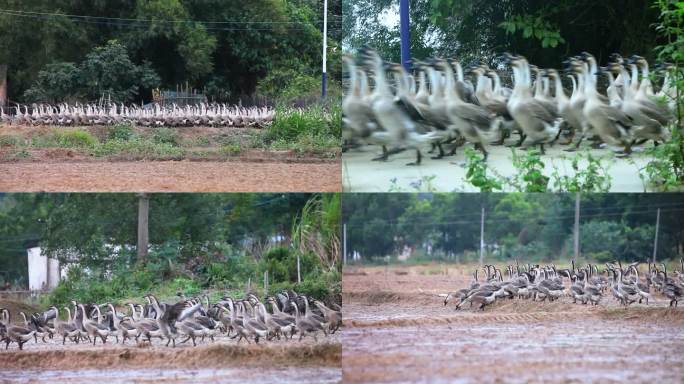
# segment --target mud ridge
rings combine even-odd
[[[127,367],[186,368],[243,366],[268,364],[279,365],[300,365],[341,366],[342,348],[341,343],[321,343],[323,344],[295,346],[216,345],[180,349],[164,348],[151,348],[147,349],[135,348],[109,349],[28,351],[0,352],[0,368],[26,369],[33,368],[53,369],[57,367],[62,369],[105,368]]]

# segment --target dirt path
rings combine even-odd
[[[459,191],[464,192],[477,192],[478,190],[466,181],[465,158],[461,147],[455,156],[434,160],[424,153],[423,162],[420,166],[408,166],[404,165],[415,160],[415,151],[407,151],[391,156],[387,162],[370,161],[381,151],[376,147],[364,148],[343,153],[343,179],[345,192],[387,192],[391,190],[415,191],[414,184],[422,179],[434,176],[430,186],[436,191],[441,192]],[[649,159],[645,154],[636,152],[628,159],[622,159],[612,156],[609,149],[589,149],[592,156],[609,158],[602,163],[608,167],[607,173],[612,179],[611,192],[644,192],[644,186],[638,172],[639,168],[644,168]],[[562,151],[564,147],[556,146],[548,149],[542,160],[545,164],[545,175],[552,176],[555,166],[561,176],[574,174],[571,159],[575,154]],[[489,167],[505,177],[512,177],[517,171],[513,165],[510,148],[493,146],[488,149],[490,153],[487,163]],[[587,163],[581,160],[580,169]],[[518,150],[519,155],[523,155],[522,151]],[[423,185],[423,190],[428,189]]]
[[[285,162],[243,162],[237,161],[215,162],[165,161],[135,162],[60,162],[38,163],[29,162],[9,163],[0,163],[0,191],[7,192],[123,192],[127,191],[144,192],[298,192],[333,192],[341,190],[341,169],[339,161],[311,163]]]
[[[345,309],[345,327],[343,331],[343,381],[348,382],[400,382],[419,381],[459,383],[484,382],[536,383],[541,382],[680,382],[684,380],[684,358],[679,351],[684,350],[684,308],[670,309],[662,296],[655,294],[650,306],[636,304],[622,309],[609,295],[604,298],[599,306],[575,304],[568,298],[562,298],[552,303],[518,299],[499,301],[488,307],[484,313],[471,310],[455,311],[452,303],[445,307],[439,294],[458,288],[469,281],[468,272],[457,267],[432,265],[416,267],[378,267],[347,270],[343,278],[343,305]]]

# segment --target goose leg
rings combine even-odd
[[[405,165],[409,166],[416,166],[421,164],[422,156],[422,155],[419,149],[416,148],[416,155],[417,157],[415,162],[409,163]]]
[[[442,145],[439,141],[437,144],[436,142],[436,147],[439,149],[439,154],[436,156],[431,157],[431,159],[440,159],[444,157],[445,155]],[[431,144],[434,146],[435,144]],[[432,152],[427,152],[430,153]]]
[[[482,143],[475,143],[475,148],[479,150],[483,153],[484,157],[483,161],[484,160],[486,161],[488,157],[488,153]]]
[[[385,161],[388,159],[389,153],[385,145],[382,145],[382,154],[379,156],[372,159],[372,161]]]

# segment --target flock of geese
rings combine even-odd
[[[198,337],[202,342],[207,337],[213,341],[220,331],[239,343],[244,339],[249,343],[283,338],[289,341],[298,333],[300,342],[304,336],[312,336],[316,342],[319,332],[327,336],[336,332],[342,324],[341,308],[332,303],[330,307],[318,300],[310,301],[309,297],[290,291],[282,291],[273,297],[267,297],[263,303],[255,294],[250,294],[244,299],[235,299],[227,296],[210,306],[208,296],[187,300],[180,294],[180,301],[174,304],[159,302],[154,295],[149,294],[143,297],[148,301],[145,305],[127,303],[129,313],[120,312],[110,303],[100,305],[71,302],[72,308],[65,306],[66,320],[61,319],[59,310],[55,305],[42,313],[34,313],[29,317],[22,311],[23,326],[11,323],[11,314],[8,309],[0,308],[0,343],[4,342],[7,349],[11,343],[16,343],[20,349],[32,339],[46,341],[46,337],[61,339],[63,346],[67,340],[74,343],[91,342],[95,345],[98,340],[103,344],[113,336],[124,345],[129,338],[139,343],[151,343],[153,338],[158,338],[175,347],[177,339],[181,344],[191,340],[195,347]]]
[[[554,69],[542,69],[528,63],[525,57],[507,53],[498,58],[498,67],[511,66],[513,74],[512,89],[505,86],[500,75],[486,64],[476,63],[465,69],[458,60],[434,58],[413,63],[415,70],[412,74],[399,64],[387,63],[373,50],[364,47],[356,57],[346,56],[342,59],[349,73],[349,88],[343,100],[344,139],[348,147],[363,145],[381,145],[383,153],[372,160],[387,160],[389,155],[409,149],[416,150],[416,161],[407,165],[419,165],[422,159],[421,146],[431,144],[430,152],[438,150],[437,158],[455,154],[456,148],[469,141],[487,157],[487,145],[502,145],[512,132],[520,134],[516,146],[539,146],[543,154],[545,145],[551,145],[562,137],[569,150],[576,150],[584,138],[593,139],[595,148],[604,144],[621,148],[620,156],[630,155],[633,145],[640,145],[652,140],[657,144],[668,139],[671,134],[668,125],[672,120],[676,101],[676,90],[670,78],[673,65],[662,65],[664,82],[657,93],[652,83],[649,63],[641,56],[626,58],[614,53],[605,67],[599,67],[595,57],[586,52],[566,60],[563,74],[571,84],[571,90],[564,89],[561,73]],[[605,94],[597,86],[599,75],[607,77]],[[452,146],[450,152],[445,154],[444,145]],[[465,76],[472,75],[472,81]]]
[[[154,104],[150,107],[130,106],[111,104],[107,106],[99,106],[95,104],[78,104],[70,105],[66,103],[55,105],[33,104],[31,108],[27,105],[19,105],[10,108],[7,112],[0,106],[0,124],[35,125],[70,126],[110,125],[125,123],[146,127],[185,127],[198,126],[221,127],[254,127],[259,128],[267,126],[272,122],[275,115],[275,109],[268,107],[246,107],[214,103],[182,106],[175,105],[165,106]]]
[[[668,276],[666,267],[663,263],[660,270],[655,264],[649,264],[648,272],[642,279],[638,270],[639,263],[635,262],[623,267],[620,262],[607,264],[604,270],[600,271],[598,266],[590,264],[582,268],[575,268],[574,261],[571,269],[556,269],[555,265],[545,266],[533,265],[521,266],[517,264],[507,266],[507,275],[505,279],[501,270],[492,265],[485,265],[483,269],[486,277],[482,283],[478,278],[478,269],[473,274],[474,279],[468,287],[447,294],[444,303],[445,307],[454,298],[458,299],[455,309],[464,308],[467,304],[483,311],[485,307],[494,303],[498,299],[531,299],[535,301],[554,301],[562,297],[570,297],[573,303],[577,303],[598,305],[605,295],[609,294],[622,305],[627,306],[635,302],[648,304],[652,290],[659,292],[668,299],[670,307],[677,307],[678,300],[684,295],[684,260],[680,260],[681,270],[675,272],[674,278]],[[569,280],[569,288],[565,285],[565,279]]]

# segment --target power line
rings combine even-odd
[[[121,27],[140,28],[146,28],[153,24],[169,24],[169,26],[181,24],[202,25],[208,30],[219,31],[262,30],[271,30],[284,28],[291,30],[307,30],[309,26],[316,25],[322,25],[322,21],[309,22],[293,21],[207,21],[185,20],[143,19],[122,18],[78,15],[12,10],[8,9],[0,9],[0,14],[37,19],[67,18],[71,21],[91,24],[108,25]],[[279,27],[260,27],[256,28],[252,27],[221,27],[224,26],[241,25],[270,25]],[[341,24],[341,21],[329,21],[329,23]],[[302,27],[290,27],[299,25]],[[335,29],[341,29],[341,26]]]
[[[409,225],[427,226],[448,225],[468,225],[479,224],[481,220],[465,220],[449,221],[422,223],[420,222],[422,218],[418,218]],[[636,214],[656,213],[657,208],[653,210],[635,211],[629,212],[611,213],[589,214],[581,214],[582,219],[590,217],[606,217],[627,215]],[[556,219],[567,219],[574,218],[574,215],[568,215],[566,216],[544,216],[538,219],[545,221]],[[486,223],[492,223],[501,222],[499,223],[513,222],[518,221],[513,219],[487,219]],[[684,212],[684,208],[680,209],[661,209],[661,212]],[[401,224],[397,221],[382,220],[391,225]]]

